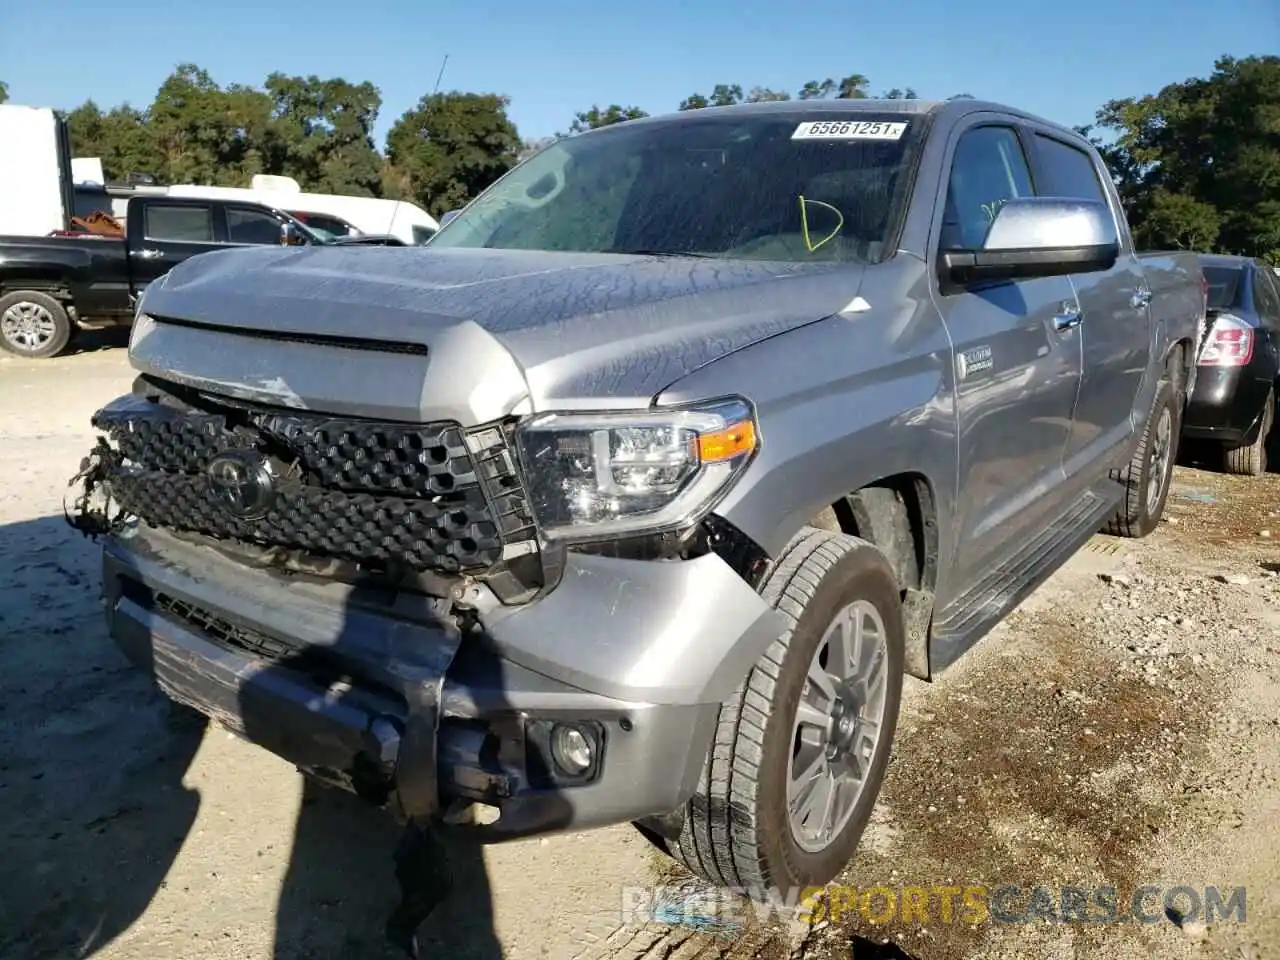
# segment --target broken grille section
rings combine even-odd
[[[408,424],[335,418],[305,413],[275,411],[227,401],[216,408],[188,409],[131,394],[97,412],[92,423],[110,439],[105,479],[119,507],[153,525],[265,545],[276,545],[383,566],[401,564],[413,569],[455,572],[488,568],[502,561],[507,545],[523,543],[522,553],[532,550],[534,529],[506,428],[497,425],[466,432],[455,423]],[[261,519],[242,519],[231,514],[210,494],[206,472],[214,457],[231,450],[255,450],[267,456],[275,470],[274,499]]]

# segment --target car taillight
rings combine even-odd
[[[1243,320],[1228,314],[1221,314],[1213,319],[1213,324],[1198,362],[1202,366],[1232,367],[1246,365],[1252,357],[1254,334],[1252,327]]]

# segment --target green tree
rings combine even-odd
[[[853,74],[838,81],[829,78],[821,81],[807,81],[799,91],[798,98],[803,100],[835,98],[840,99],[868,99],[869,79],[862,74]]]
[[[1226,55],[1217,61],[1212,75],[1168,85],[1154,95],[1108,101],[1097,113],[1097,126],[1114,133],[1112,143],[1098,142],[1118,187],[1139,242],[1150,247],[1186,247],[1262,256],[1280,246],[1280,56],[1255,56],[1239,59]]]
[[[0,81],[0,104],[5,103],[8,99],[8,89],[7,85],[4,81]]]
[[[1216,243],[1223,223],[1222,215],[1212,206],[1182,194],[1168,192],[1157,187],[1148,199],[1143,219],[1135,229],[1137,242],[1144,246],[1207,251]]]
[[[683,111],[718,106],[727,106],[743,102],[744,96],[742,87],[737,84],[717,84],[709,95],[694,93],[680,103],[678,110]]]
[[[523,141],[518,156],[518,162],[522,162],[541,150],[562,138],[561,134],[560,135],[529,139]]]
[[[750,89],[745,96],[744,101],[750,103],[789,101],[791,97],[789,93],[768,88],[757,86]]]
[[[271,172],[289,172],[304,188],[320,192],[377,197],[383,190],[382,160],[377,151],[372,133],[382,103],[379,89],[369,82],[354,84],[340,78],[324,80],[316,76],[287,76],[279,72],[269,75],[264,86],[269,103],[267,122],[260,127],[260,134]],[[257,103],[251,105],[256,120]]]
[[[575,134],[594,129],[648,116],[647,112],[635,106],[624,107],[614,104],[602,110],[594,104],[588,110],[577,113],[569,128],[568,135]],[[566,135],[557,133],[558,138]]]
[[[408,197],[436,216],[462,205],[516,164],[522,144],[516,127],[506,114],[510,98],[492,93],[454,92],[427,95],[397,120],[387,137],[387,158],[407,186]]]
[[[918,95],[913,88],[909,87],[902,89],[894,87],[882,94],[882,99],[906,99],[911,100],[918,99]]]
[[[270,103],[265,94],[248,87],[234,86],[223,91],[207,72],[193,64],[182,64],[164,81],[146,115],[146,125],[156,150],[157,175],[166,183],[195,183],[230,186],[246,186],[248,177],[255,173],[278,171],[264,170],[261,145],[254,140],[269,119]]]
[[[144,114],[126,103],[103,113],[94,101],[90,100],[66,114],[73,156],[100,157],[105,175],[110,179],[122,179],[131,173],[149,173],[159,178],[161,173],[156,146]]]

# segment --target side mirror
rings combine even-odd
[[[1107,204],[1092,201],[1052,198],[1024,198],[1005,201],[997,212],[981,247],[977,249],[946,249],[942,251],[942,269],[945,279],[958,284],[1029,279],[1109,270],[1119,258],[1120,246],[1114,218]]]
[[[440,227],[442,228],[449,222],[457,216],[461,211],[459,208],[445,212],[441,217],[439,221]]]
[[[280,243],[285,246],[304,245],[307,243],[307,238],[301,233],[297,229],[295,224],[286,221],[281,224],[280,235]]]

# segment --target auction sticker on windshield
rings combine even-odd
[[[864,121],[836,120],[838,121],[810,121],[800,123],[792,135],[792,139],[886,140],[897,140],[902,137],[909,125],[905,122]]]

